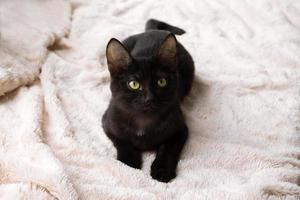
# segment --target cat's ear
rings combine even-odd
[[[161,44],[159,48],[158,55],[159,62],[164,65],[169,67],[172,70],[176,70],[177,58],[177,41],[174,35],[175,34],[170,33],[164,40]]]
[[[131,63],[132,61],[132,59],[130,55],[126,49],[121,42],[114,38],[112,38],[108,43],[106,49],[106,56],[109,70],[112,75],[115,74],[117,74],[124,70],[126,70]]]

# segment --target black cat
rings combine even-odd
[[[114,38],[109,41],[106,51],[107,61],[111,78],[111,82],[110,86],[112,97],[109,105],[102,119],[103,128],[108,137],[110,138],[117,150],[117,159],[130,166],[136,168],[141,168],[143,151],[152,150],[156,150],[156,158],[152,164],[151,169],[151,176],[158,181],[167,182],[176,176],[176,169],[180,154],[188,135],[188,130],[180,107],[180,103],[189,92],[193,81],[194,73],[194,64],[191,56],[181,44],[176,39],[174,34],[181,34],[186,33],[181,29],[156,20],[150,19],[146,25],[146,31],[140,34],[134,35],[124,40],[123,44]]]

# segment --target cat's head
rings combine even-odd
[[[156,53],[150,57],[134,58],[130,54],[128,50],[124,47],[122,43],[115,39],[111,39],[107,45],[106,54],[108,66],[111,77],[111,90],[114,103],[133,113],[148,114],[154,114],[159,112],[178,102],[178,95],[177,50],[177,42],[175,37],[173,34],[169,34],[162,42]]]

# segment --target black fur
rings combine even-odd
[[[112,96],[110,103],[102,119],[103,128],[108,137],[110,138],[117,150],[117,159],[130,166],[136,168],[141,168],[142,162],[141,155],[143,151],[152,150],[156,150],[156,158],[152,164],[151,169],[151,176],[158,181],[167,182],[176,177],[176,169],[180,154],[188,135],[188,130],[180,107],[180,103],[189,92],[192,84],[194,73],[194,64],[191,56],[180,43],[176,41],[174,34],[178,33],[184,34],[183,30],[173,26],[152,19],[147,22],[145,32],[140,34],[134,35],[124,40],[122,44],[115,39],[110,40],[107,49],[107,56],[111,79],[110,85]],[[140,82],[142,86],[139,90],[133,90],[128,87],[128,81],[132,80],[136,80]],[[157,86],[157,80],[164,77],[167,81],[167,87],[161,88]],[[158,28],[167,30],[152,30]]]

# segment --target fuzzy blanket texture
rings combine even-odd
[[[172,0],[155,1],[149,0],[134,0],[130,1],[110,0],[0,0],[0,199],[15,199],[104,200],[174,200],[178,199],[187,200],[300,200],[300,125],[300,1],[296,0],[190,0],[186,1]],[[105,56],[105,47],[111,36],[121,40],[133,34],[142,32],[146,21],[150,18],[155,18],[185,29],[187,33],[176,38],[188,49],[195,61],[196,75],[192,90],[182,106],[190,132],[190,136],[182,154],[178,167],[178,176],[168,184],[153,180],[150,175],[150,166],[155,156],[151,151],[143,155],[144,162],[142,170],[133,169],[116,160],[116,150],[102,130],[101,119],[110,99],[109,78]]]

